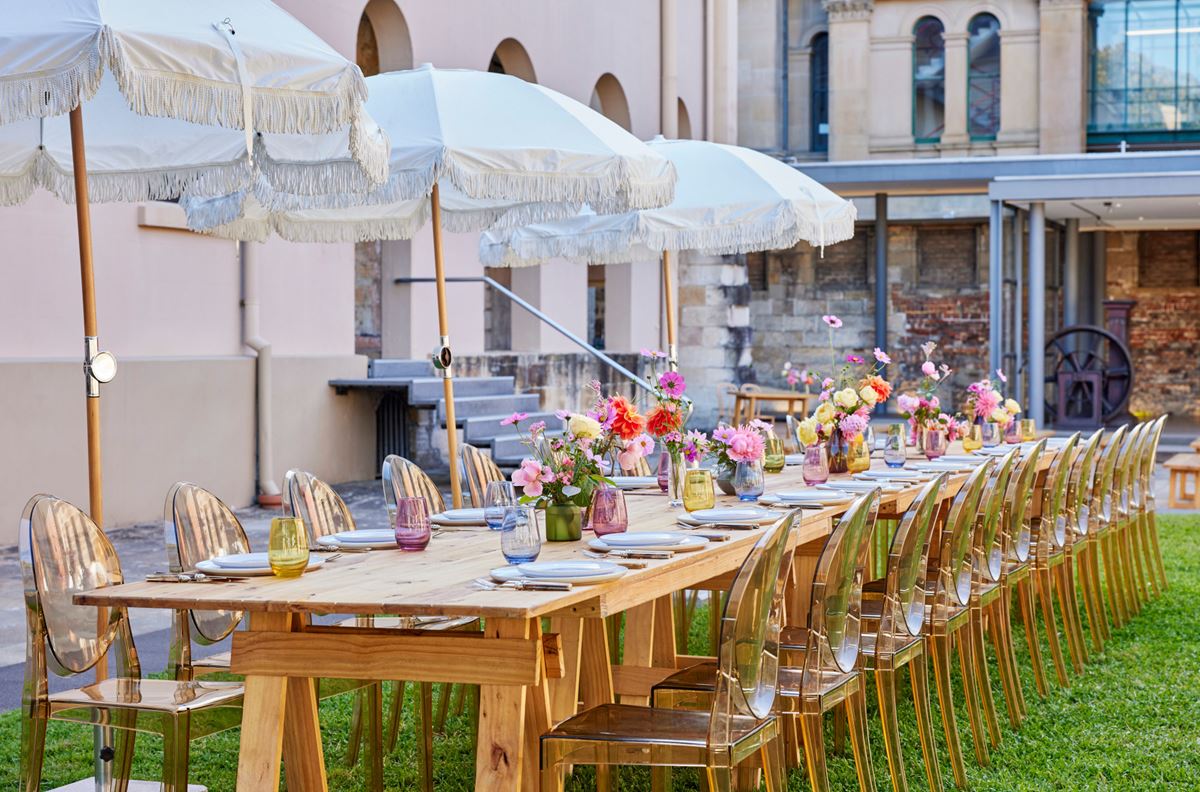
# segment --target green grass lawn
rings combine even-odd
[[[1015,637],[1030,714],[1019,733],[1008,731],[994,662],[991,678],[1004,732],[1004,743],[992,753],[991,767],[979,768],[974,763],[962,696],[957,697],[959,722],[971,785],[977,790],[1200,790],[1200,608],[1200,517],[1165,516],[1159,521],[1171,589],[1114,637],[1103,656],[1096,657],[1069,689],[1058,688],[1049,669],[1051,692],[1046,701],[1038,700],[1020,627]],[[47,789],[88,775],[91,765],[91,731],[85,727],[53,723],[49,729],[45,780]],[[470,724],[465,716],[450,715],[446,734],[435,739],[437,789],[470,791],[474,780]],[[361,774],[343,763],[351,709],[351,697],[345,696],[322,703],[321,720],[331,790],[364,790]],[[238,732],[231,731],[196,742],[192,749],[192,780],[216,792],[234,789]],[[413,707],[407,708],[401,744],[384,766],[387,789],[416,789],[418,760],[413,745]],[[12,758],[0,764],[0,790],[18,786],[19,719],[17,711],[0,714],[0,754]],[[900,688],[902,723],[910,785],[915,790],[926,789],[907,685]],[[869,690],[872,722],[871,743],[876,776],[881,791],[890,787],[872,684]],[[135,777],[155,779],[159,770],[161,743],[155,738],[140,735]],[[849,755],[829,757],[834,789],[858,788]],[[624,790],[649,790],[648,775],[627,767],[621,774]],[[594,789],[590,769],[580,768],[568,788],[572,790]],[[696,774],[683,770],[675,775],[675,789],[696,790]],[[790,790],[808,790],[807,779],[800,769],[790,773]],[[938,723],[944,783],[952,783]],[[696,643],[706,630],[703,614],[692,627]],[[938,718],[936,696],[933,703],[935,722]]]

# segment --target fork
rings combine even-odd
[[[507,589],[549,591],[571,591],[572,584],[563,582],[551,581],[536,581],[524,578],[497,583],[487,578],[476,578],[473,582],[477,587],[487,590]]]
[[[627,557],[622,557],[610,558],[608,554],[586,550],[582,553],[587,557],[595,559],[606,560],[629,569],[643,569],[647,567],[646,561],[635,560]]]

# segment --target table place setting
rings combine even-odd
[[[866,471],[853,474],[852,479],[859,481],[875,481],[891,483],[917,483],[925,481],[933,477],[918,470],[904,470],[888,469],[890,470]]]
[[[817,484],[815,489],[859,494],[872,491],[877,488],[886,493],[896,493],[901,492],[912,484],[895,483],[886,481],[843,480],[836,483]]]
[[[689,513],[681,514],[677,517],[677,522],[687,527],[700,528],[725,528],[741,530],[754,529],[774,523],[780,518],[777,512],[758,506],[749,506],[745,507],[720,507],[696,510]]]
[[[565,560],[561,561],[536,561],[495,568],[489,574],[493,580],[502,584],[517,581],[527,586],[547,583],[573,585],[593,585],[615,580],[626,574],[627,568],[613,562],[597,560]]]
[[[654,532],[643,532],[610,534],[588,540],[587,547],[598,552],[643,552],[655,551],[671,553],[689,552],[701,549],[709,543],[709,539],[704,536],[676,531],[656,531]]]
[[[850,504],[853,500],[853,495],[839,490],[823,490],[807,489],[805,490],[787,491],[766,494],[760,497],[758,503],[772,507],[787,509],[795,508],[822,509],[830,507]]]
[[[233,578],[268,576],[275,574],[268,552],[252,552],[226,555],[199,561],[196,565],[196,569],[207,576]],[[323,566],[326,562],[325,558],[315,554],[307,554],[307,565],[301,568],[297,574],[310,572]]]
[[[145,576],[145,582],[152,583],[212,583],[239,582],[247,579],[243,577],[208,575],[202,572],[180,573],[152,573]]]
[[[312,550],[319,552],[331,551],[364,552],[376,549],[397,549],[394,529],[362,529],[345,531],[319,537],[316,541],[317,547]]]
[[[608,480],[618,489],[639,494],[664,494],[661,490],[656,476],[609,476]]]
[[[429,516],[429,522],[443,529],[474,527],[488,527],[484,508],[461,508],[457,509],[450,509]]]

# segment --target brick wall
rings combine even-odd
[[[1108,232],[1106,236],[1107,297],[1111,299],[1131,299],[1137,302],[1130,319],[1130,346],[1134,361],[1135,380],[1131,409],[1167,412],[1200,420],[1200,378],[1196,375],[1200,356],[1200,291],[1194,275],[1195,232]]]

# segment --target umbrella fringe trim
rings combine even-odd
[[[242,86],[185,75],[150,72],[139,69],[129,61],[118,38],[107,25],[100,32],[99,49],[132,111],[143,115],[164,117],[237,129],[243,128],[242,99]],[[354,123],[367,94],[367,87],[359,69],[349,64],[343,72],[333,93],[281,91],[253,85],[253,117],[257,131],[274,133],[319,134],[336,131]]]
[[[103,59],[101,49],[102,34],[97,34],[92,44],[82,51],[73,63],[64,69],[40,75],[20,74],[0,78],[0,125],[23,120],[61,115],[70,112],[83,100],[91,99],[99,89],[103,72]]]
[[[843,209],[834,217],[821,222],[808,219],[791,203],[760,223],[736,223],[701,229],[665,232],[645,228],[642,218],[625,228],[593,232],[585,235],[570,235],[521,239],[515,246],[504,240],[491,242],[480,241],[480,261],[486,266],[522,267],[538,265],[552,258],[583,260],[597,264],[614,264],[657,257],[660,250],[696,251],[710,255],[727,255],[755,250],[788,249],[803,240],[814,246],[827,246],[853,238],[857,212],[853,203],[846,202]]]

